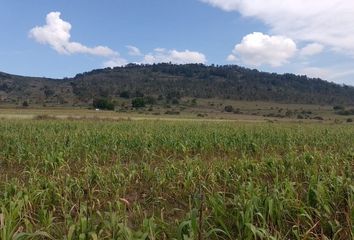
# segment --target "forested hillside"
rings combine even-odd
[[[262,72],[233,65],[219,66],[207,66],[199,64],[177,65],[164,63],[152,65],[140,65],[130,64],[125,67],[107,68],[79,74],[72,78],[59,79],[35,78],[24,77],[0,73],[0,94],[1,102],[15,102],[25,99],[35,103],[55,103],[59,104],[88,103],[95,98],[132,98],[142,96],[153,96],[162,99],[177,99],[185,97],[198,98],[210,98],[229,99],[249,101],[266,101],[286,103],[321,104],[344,104],[349,105],[354,104],[354,87],[339,85],[325,81],[292,74],[279,74]]]

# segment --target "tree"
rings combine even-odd
[[[93,107],[96,108],[104,110],[114,110],[114,106],[115,107],[113,102],[112,102],[107,99],[94,99],[93,102]]]
[[[132,107],[135,108],[140,108],[145,107],[146,104],[144,98],[140,97],[138,97],[132,100]]]
[[[337,105],[332,108],[335,110],[345,110],[345,107],[341,105]]]
[[[225,106],[224,110],[226,111],[224,112],[233,112],[233,106],[229,105]]]
[[[26,101],[25,100],[22,104],[23,107],[28,107],[29,105],[30,104]]]

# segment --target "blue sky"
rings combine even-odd
[[[1,0],[0,26],[3,33],[0,39],[0,71],[22,75],[56,77],[72,76],[81,72],[104,67],[122,65],[131,62],[141,63],[170,62],[180,63],[199,62],[207,64],[235,64],[272,72],[289,72],[319,77],[339,83],[354,85],[354,17],[351,16],[354,11],[354,4],[344,0],[314,0],[310,2],[303,0],[170,0],[69,0],[38,0],[34,1],[12,0]]]

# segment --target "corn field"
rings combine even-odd
[[[63,239],[67,240],[124,239],[176,239],[180,240],[201,239],[354,239],[354,125],[341,125],[282,123],[254,123],[171,121],[148,120],[136,121],[44,120],[0,120],[0,240],[25,239]]]

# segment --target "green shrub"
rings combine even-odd
[[[144,98],[142,97],[138,97],[132,100],[132,107],[135,108],[141,108],[145,107],[146,103]]]
[[[165,114],[170,115],[178,115],[181,113],[179,111],[175,111],[171,110],[172,111],[166,111]]]
[[[97,109],[108,110],[114,110],[115,106],[114,103],[107,99],[102,98],[100,99],[94,99],[93,102],[93,107]]]
[[[233,106],[229,105],[228,105],[224,107],[224,111],[227,112],[233,112],[234,108],[233,110]]]
[[[338,115],[349,116],[350,115],[354,115],[354,109],[350,109],[346,110],[342,110],[337,112]]]
[[[24,101],[22,104],[23,107],[28,107],[29,105],[28,101]]]
[[[345,108],[345,107],[341,105],[337,105],[333,107],[333,110],[337,110],[335,111],[340,110],[344,110]]]

